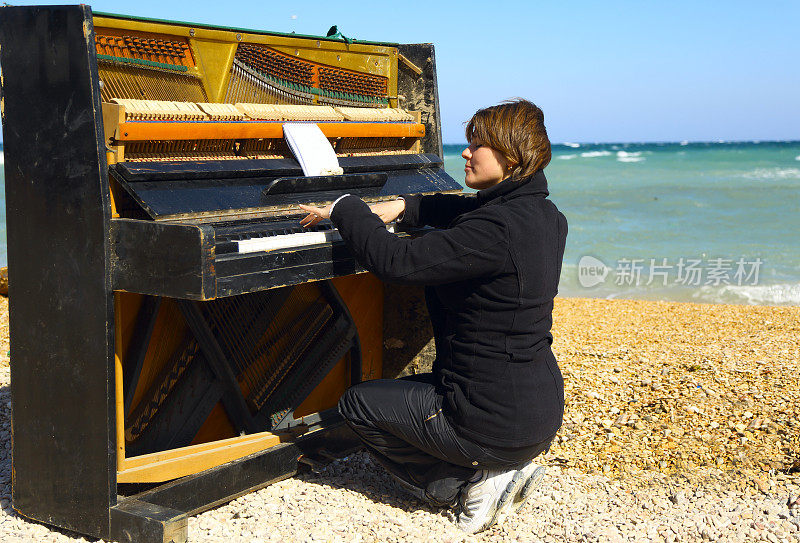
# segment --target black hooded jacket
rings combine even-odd
[[[414,226],[427,225],[439,228],[415,239],[402,239],[388,232],[380,219],[357,197],[349,196],[337,201],[331,219],[356,258],[368,269],[387,282],[427,285],[426,296],[433,326],[437,354],[433,369],[439,393],[443,395],[443,412],[460,433],[478,442],[501,447],[522,447],[541,442],[553,436],[561,425],[564,406],[563,378],[550,348],[553,300],[557,292],[567,232],[567,220],[549,199],[545,175],[541,172],[520,180],[507,179],[472,196],[455,195],[405,196],[406,206],[402,223]]]

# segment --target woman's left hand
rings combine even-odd
[[[307,205],[299,204],[299,207],[304,211],[310,213],[300,221],[300,225],[304,227],[314,226],[322,220],[330,218],[331,204],[322,208]]]

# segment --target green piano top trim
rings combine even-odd
[[[302,38],[315,39],[338,42],[343,42],[344,40],[340,38],[330,38],[322,36],[268,31],[234,27],[230,27],[200,23],[135,16],[103,12],[92,12],[95,16],[142,21],[157,23],[171,24],[235,32]],[[390,42],[384,42],[372,41],[348,38],[351,42],[361,44],[395,47],[401,44]]]

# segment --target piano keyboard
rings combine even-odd
[[[274,251],[337,242],[342,240],[338,230],[328,223],[318,225],[308,228],[297,226],[286,228],[274,228],[223,234],[217,233],[216,254],[237,253],[242,254],[266,251]],[[395,223],[391,223],[386,226],[389,232],[395,233]]]

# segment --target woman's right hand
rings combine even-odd
[[[405,210],[405,202],[402,198],[396,200],[376,203],[369,206],[371,211],[375,214],[386,224],[396,220]]]

